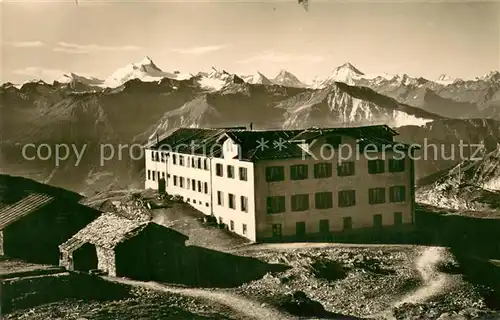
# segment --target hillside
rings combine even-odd
[[[463,161],[449,170],[426,179],[418,189],[416,195],[417,201],[427,204],[457,210],[480,211],[488,211],[497,212],[500,208],[500,146],[491,152],[485,151],[482,159]]]

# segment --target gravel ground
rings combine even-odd
[[[235,319],[242,319],[229,308],[202,300],[171,293],[165,293],[139,288],[134,288],[132,297],[127,299],[122,300],[101,302],[95,301],[67,300],[41,306],[27,310],[20,310],[6,315],[1,319],[10,320],[19,320],[23,319],[36,320],[115,320],[128,320],[151,319],[155,320],[172,319],[185,320],[189,319],[198,320],[205,320],[212,319],[216,320]]]
[[[327,311],[361,317],[408,319],[437,319],[443,314],[461,314],[471,320],[478,315],[487,313],[482,299],[473,286],[464,281],[461,274],[456,274],[456,262],[446,249],[442,250],[444,254],[442,260],[436,261],[436,270],[427,278],[421,274],[417,262],[430,247],[407,246],[369,247],[354,247],[308,248],[281,250],[263,250],[247,251],[246,255],[257,257],[270,263],[283,263],[293,268],[279,274],[268,274],[261,279],[242,286],[233,291],[257,298],[264,302],[273,301],[274,297],[290,294],[296,291],[302,291],[310,298],[321,303]],[[410,304],[398,303],[405,296],[419,295],[429,290],[434,290],[427,299],[415,300]],[[422,266],[429,266],[433,261],[423,261]]]

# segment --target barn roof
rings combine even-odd
[[[385,125],[374,125],[370,126],[325,128],[314,127],[306,129],[292,130],[247,130],[243,128],[220,128],[216,129],[202,128],[180,128],[154,146],[154,149],[196,155],[203,155],[211,157],[222,157],[222,143],[225,138],[229,138],[241,147],[242,158],[251,161],[273,159],[299,158],[305,155],[303,150],[297,142],[310,142],[321,137],[333,134],[345,135],[354,137],[362,144],[370,143],[378,145],[394,144],[393,137],[399,133]]]
[[[52,196],[47,194],[39,193],[29,193],[27,196],[16,202],[12,204],[0,207],[0,230],[15,222],[24,217],[50,203],[56,199]]]
[[[60,249],[68,251],[74,250],[86,243],[90,243],[102,247],[111,249],[116,247],[119,244],[134,237],[140,233],[149,225],[154,223],[149,221],[145,222],[140,222],[128,219],[113,213],[103,213],[100,217],[93,221],[60,246]],[[169,228],[164,228],[165,232],[169,232],[181,240],[186,241],[188,237]]]

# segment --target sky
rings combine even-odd
[[[114,1],[78,0],[78,6],[74,0],[32,1],[0,0],[2,48],[1,82],[20,83],[34,78],[51,81],[68,71],[104,79],[119,68],[149,56],[161,70],[187,72],[210,71],[212,67],[244,75],[259,71],[272,79],[281,69],[286,69],[308,83],[316,76],[325,77],[337,66],[349,62],[365,73],[407,74],[435,80],[441,73],[469,80],[500,68],[500,2],[398,1],[400,2],[311,0],[308,12],[294,0],[196,1]]]

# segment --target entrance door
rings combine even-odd
[[[165,193],[166,189],[166,185],[165,178],[161,178],[160,180],[159,178],[158,185],[158,192],[161,194]]]
[[[87,243],[76,249],[73,253],[73,269],[80,271],[87,271],[98,268],[98,260],[95,246],[89,243]]]
[[[296,222],[296,236],[301,239],[305,237],[306,235],[306,226],[305,222]]]
[[[324,234],[328,234],[330,231],[329,220],[327,219],[323,220],[320,220],[319,223],[319,227],[320,233],[324,235]]]

